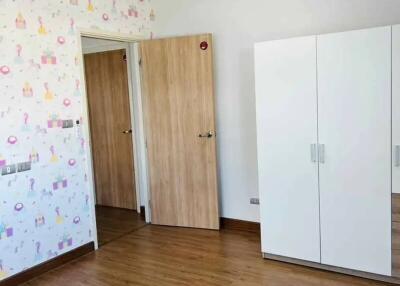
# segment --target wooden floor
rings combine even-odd
[[[145,225],[145,221],[141,217],[136,211],[124,209],[108,207],[96,205],[96,218],[98,234],[99,246],[101,246],[142,227]]]
[[[257,285],[280,286],[292,285],[299,286],[307,285],[340,286],[375,285],[388,285],[368,280],[284,263],[261,259],[259,236],[257,234],[230,230],[214,231],[145,225],[126,235],[106,244],[95,253],[91,253],[68,264],[45,274],[25,284],[32,286],[46,286],[50,285],[65,286],[98,286],[147,285],[151,286],[178,285],[208,285],[253,286]]]

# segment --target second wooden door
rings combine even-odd
[[[97,204],[107,206],[130,209],[136,209],[136,204],[132,139],[128,77],[125,50],[118,50],[85,55],[85,70],[90,119],[91,133]]]
[[[151,209],[152,223],[166,225],[215,229],[219,228],[217,183],[213,80],[212,41],[211,35],[194,36],[147,41],[141,42],[142,70],[142,76],[144,91],[149,169],[151,196]]]

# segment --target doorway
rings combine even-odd
[[[137,213],[140,208],[140,202],[137,187],[135,161],[135,134],[133,125],[132,90],[129,73],[129,45],[123,42],[85,37],[82,37],[82,46],[88,110],[95,190],[94,195],[98,242],[101,246],[139,228],[145,224],[144,219]]]
[[[136,196],[137,202],[136,211],[140,213],[143,205],[145,209],[145,222],[162,225],[219,230],[219,212],[217,179],[215,118],[213,76],[212,35],[208,34],[153,40],[143,40],[133,35],[111,34],[105,32],[80,30],[83,44],[86,40],[82,37],[95,38],[103,43],[112,39],[112,44],[101,45],[102,50],[96,44],[90,48],[92,53],[102,53],[120,50],[119,54],[115,51],[116,62],[120,62],[121,57],[126,59],[130,100],[131,125],[124,124],[109,131],[120,136],[132,136]],[[91,143],[88,149],[88,184],[92,194],[92,202],[97,202],[95,191],[99,183],[95,181],[96,162],[95,157],[96,147]],[[83,105],[85,110],[83,119],[91,125],[89,118],[90,108],[90,95],[85,95]],[[97,60],[93,60],[98,67],[92,71],[103,73],[106,68],[101,67]],[[107,80],[100,78],[94,81],[95,90],[103,90],[95,86]],[[87,138],[91,138],[91,126],[83,129]],[[102,226],[99,220],[92,223],[99,228],[99,237]],[[100,124],[99,133],[104,134],[105,124]],[[109,97],[114,96],[115,91],[111,91]],[[102,109],[110,108],[110,102]],[[101,237],[94,242],[103,242]],[[93,204],[93,217],[96,218]],[[121,161],[128,160],[125,155]],[[107,79],[115,75],[110,76],[102,76]],[[109,169],[105,177],[110,176]],[[103,216],[109,219],[109,213]],[[121,224],[119,218],[115,224]]]

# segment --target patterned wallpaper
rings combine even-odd
[[[91,205],[92,197],[88,190],[86,168],[87,138],[83,137],[82,123],[82,99],[83,88],[79,66],[81,65],[77,42],[77,27],[97,29],[114,32],[142,34],[150,37],[151,22],[155,19],[149,0],[0,0],[0,280],[59,255],[93,240],[93,229],[91,213]],[[12,171],[16,163],[31,162],[31,170],[2,175],[1,170]],[[81,124],[68,129],[62,128],[63,120],[80,120]]]

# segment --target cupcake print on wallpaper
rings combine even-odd
[[[87,138],[83,138],[82,125],[67,129],[62,129],[62,120],[76,120],[82,118],[82,96],[84,88],[81,84],[80,58],[77,40],[77,29],[82,28],[141,35],[146,37],[150,36],[151,23],[155,16],[148,0],[0,0],[0,173],[0,280],[20,272],[93,240],[93,229],[91,211],[92,194],[88,192],[86,168]],[[19,173],[16,164],[23,162],[29,165],[30,170]],[[2,175],[5,168],[7,175]]]

